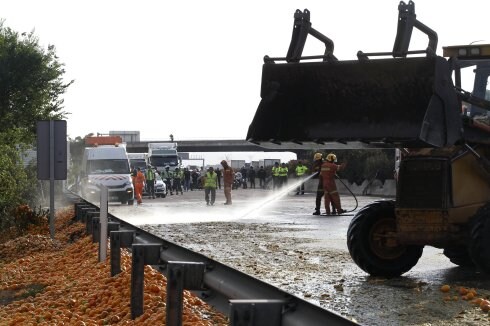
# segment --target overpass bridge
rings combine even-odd
[[[266,148],[244,140],[174,140],[174,142],[178,143],[178,151],[181,152],[254,152],[292,152],[297,154],[297,157],[302,159],[311,150],[305,149],[293,148],[286,146],[279,148]],[[148,143],[169,142],[167,141],[156,140],[154,141],[127,142],[126,146],[128,153],[144,153],[148,151]]]

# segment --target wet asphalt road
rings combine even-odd
[[[207,206],[204,200],[204,191],[190,191],[183,194],[154,199],[143,198],[143,205],[130,206],[115,204],[111,204],[109,209],[112,214],[136,225],[186,223],[224,222],[265,223],[284,225],[303,230],[292,232],[293,236],[310,238],[314,240],[312,245],[324,248],[338,249],[347,251],[346,233],[351,219],[360,208],[376,200],[388,200],[393,198],[387,198],[363,196],[356,198],[346,195],[342,195],[342,206],[349,212],[341,216],[313,216],[315,198],[313,193],[296,196],[294,192],[281,193],[258,189],[239,189],[233,191],[233,206],[223,206],[224,196],[221,190],[217,190],[215,206]],[[420,261],[412,270],[421,273],[431,273],[432,277],[436,270],[449,269],[455,266],[442,254],[442,250],[427,246]],[[325,212],[322,202],[322,213]]]
[[[347,228],[355,212],[370,202],[387,198],[369,197],[360,197],[355,200],[352,196],[342,195],[343,208],[353,212],[340,216],[312,216],[315,198],[313,193],[297,196],[293,193],[256,189],[239,189],[233,191],[233,206],[225,206],[222,190],[218,190],[215,206],[206,206],[203,191],[194,191],[158,199],[144,199],[144,204],[131,206],[113,204],[109,206],[110,213],[131,223],[160,234],[163,238],[202,252],[221,262],[225,262],[294,294],[353,319],[364,325],[490,325],[490,318],[464,301],[446,303],[439,289],[442,284],[449,284],[454,288],[461,286],[476,288],[482,296],[490,296],[490,279],[471,270],[464,270],[451,263],[442,253],[441,249],[426,247],[418,264],[410,271],[401,277],[389,280],[373,278],[361,270],[350,260],[346,240]],[[281,251],[264,253],[262,249],[279,247],[283,244],[309,258],[310,263],[317,261],[316,271],[307,266],[294,268],[297,263],[286,262],[282,265],[278,264],[277,271],[269,270],[268,262]],[[250,252],[250,256],[244,260],[257,259],[256,266],[250,269],[241,262],[228,260],[231,252],[240,251]],[[240,232],[250,232],[247,225],[258,233],[263,232],[269,236],[252,240],[252,233],[242,239],[228,236],[235,225],[240,225]],[[277,281],[276,275],[290,268],[288,274],[294,275],[291,282]],[[261,249],[252,249],[257,244]],[[325,266],[318,262],[328,262]]]

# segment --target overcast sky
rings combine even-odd
[[[72,113],[68,116],[68,135],[73,138],[91,133],[107,133],[111,130],[140,130],[142,140],[168,140],[168,135],[173,134],[176,139],[244,139],[260,99],[261,68],[264,55],[285,56],[290,42],[295,9],[310,9],[312,26],[335,42],[335,55],[340,59],[354,59],[358,50],[369,52],[391,51],[396,31],[399,1],[391,0],[351,1],[298,1],[286,0],[262,1],[198,0],[176,1],[108,1],[0,0],[0,18],[6,19],[4,25],[20,32],[34,31],[43,46],[51,44],[56,47],[59,60],[65,64],[66,80],[76,80],[65,95],[65,111]],[[447,1],[415,0],[417,18],[439,34],[439,55],[443,45],[467,44],[479,40],[490,42],[490,32],[487,25],[490,2],[485,0]],[[323,46],[311,37],[307,43],[304,55],[323,54]],[[426,49],[427,37],[415,31],[411,49]]]

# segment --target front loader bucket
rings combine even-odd
[[[294,63],[283,63],[279,64],[268,62],[263,65],[261,95],[262,99],[248,131],[247,140],[268,147],[291,144],[315,145],[336,142],[346,144],[358,142],[369,145],[412,147],[427,147],[452,145],[460,138],[461,122],[461,107],[452,83],[448,61],[441,57],[404,58],[349,61]]]

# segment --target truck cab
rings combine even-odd
[[[147,153],[129,153],[127,154],[129,159],[130,167],[135,169],[139,168],[143,171],[145,171],[148,165]]]
[[[125,146],[122,143],[120,137],[88,137],[85,139],[87,146],[84,151],[80,180],[80,195],[85,199],[89,201],[98,201],[100,198],[100,186],[103,185],[107,187],[109,192],[108,202],[119,202],[131,205],[134,203],[134,189],[131,178],[130,172],[129,161]]]
[[[177,143],[170,142],[168,143],[148,143],[148,160],[150,165],[156,168],[157,172],[161,173],[165,168],[167,166],[169,166],[171,171],[181,167],[181,159],[178,154],[177,149]]]

